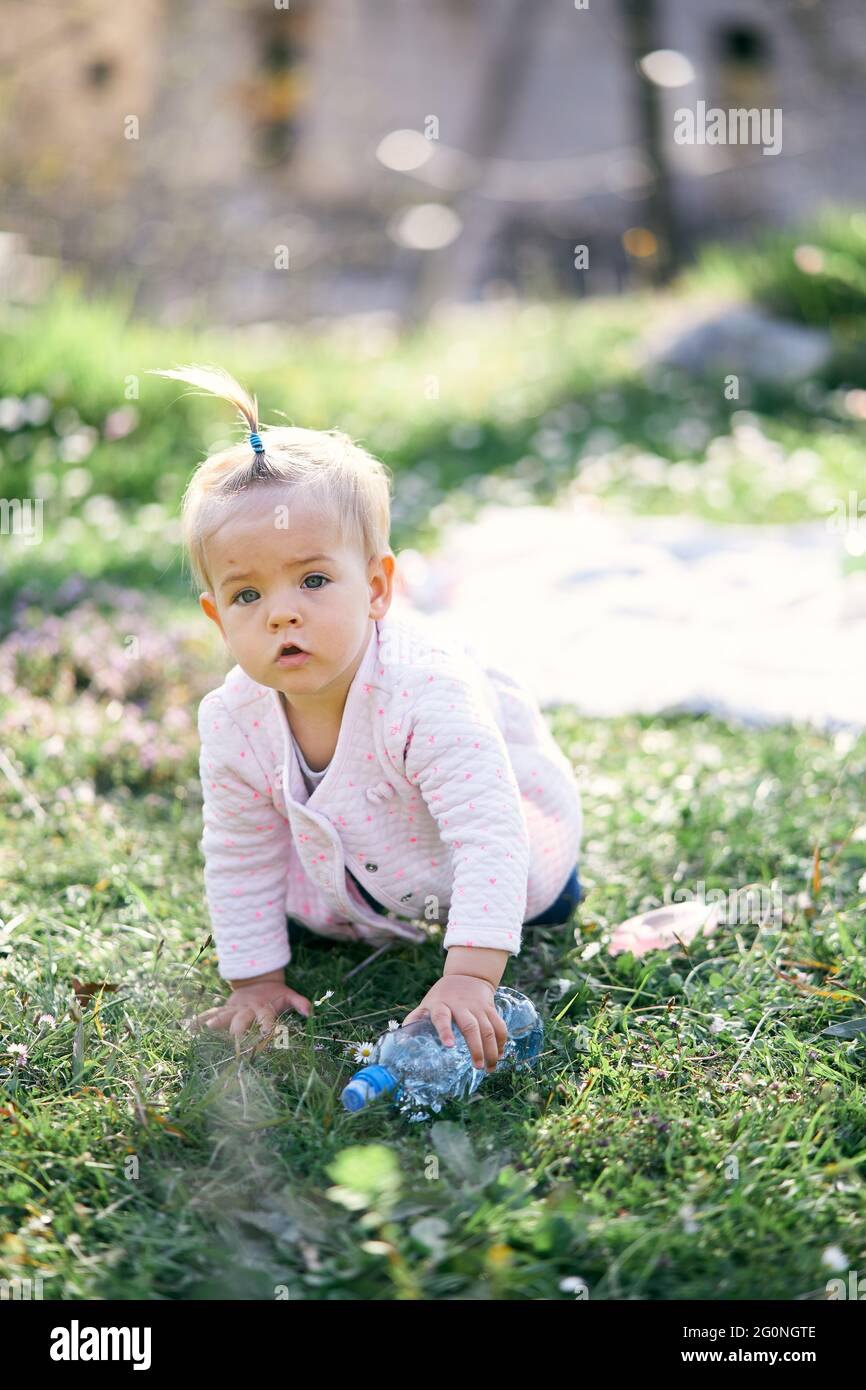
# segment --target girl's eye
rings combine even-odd
[[[259,597],[258,591],[252,588],[247,588],[238,592],[233,601],[235,603],[240,602],[240,606],[251,606],[246,602],[242,602],[244,595],[252,595],[254,600]],[[313,591],[320,589],[331,582],[327,577],[321,574],[312,574],[307,576],[303,582],[302,587],[306,585],[309,579],[320,580],[323,582],[312,586]]]

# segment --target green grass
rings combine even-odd
[[[572,925],[529,930],[504,979],[536,1000],[546,1023],[545,1051],[539,1072],[488,1077],[468,1105],[448,1107],[434,1124],[408,1124],[384,1105],[349,1117],[338,1095],[353,1066],[348,1045],[374,1038],[420,999],[442,968],[441,944],[399,946],[349,978],[369,950],[303,937],[286,978],[318,1005],[308,1022],[290,1014],[278,1048],[237,1056],[224,1035],[190,1036],[182,1021],[224,992],[209,948],[202,898],[194,731],[180,731],[182,754],[170,776],[158,761],[133,795],[121,782],[94,796],[91,776],[61,800],[58,769],[22,731],[10,740],[18,768],[48,814],[39,824],[4,779],[0,788],[0,916],[4,922],[3,1039],[29,1047],[26,1064],[3,1058],[2,1276],[43,1274],[47,1296],[67,1298],[273,1298],[277,1287],[293,1299],[572,1299],[562,1280],[583,1278],[592,1298],[703,1299],[821,1297],[829,1276],[821,1254],[838,1244],[853,1269],[866,1260],[863,1040],[825,1036],[826,1025],[864,1013],[863,888],[866,836],[863,814],[864,744],[802,730],[738,730],[709,719],[582,721],[563,708],[550,713],[551,726],[581,775],[588,826],[582,874],[589,893]],[[604,949],[611,925],[643,906],[704,879],[708,889],[775,883],[785,892],[784,922],[727,927],[685,949],[611,958]],[[72,979],[113,987],[83,1003],[72,995]],[[821,845],[821,890],[811,893],[814,844]],[[80,761],[77,735],[58,756]],[[36,1024],[43,1011],[55,1015],[57,1027]]]
[[[699,254],[697,266],[683,278],[687,290],[710,288],[744,295],[784,318],[821,328],[831,327],[862,352],[862,330],[866,312],[866,217],[861,207],[829,209],[801,228],[762,233],[750,246],[711,245]]]
[[[787,247],[748,255],[714,252],[675,290],[608,301],[472,306],[398,336],[375,324],[273,330],[170,331],[133,318],[123,298],[87,300],[69,278],[37,310],[0,321],[0,371],[7,410],[0,427],[0,496],[43,500],[43,537],[38,550],[18,539],[5,545],[0,575],[0,622],[23,583],[47,594],[72,571],[181,598],[189,591],[180,563],[178,509],[185,485],[199,460],[239,435],[230,409],[146,374],[149,368],[193,360],[224,363],[258,392],[263,420],[341,427],[384,459],[394,472],[393,545],[431,546],[449,519],[472,516],[486,499],[549,501],[568,485],[635,514],[685,513],[728,524],[822,520],[862,482],[866,372],[860,332],[828,308],[835,353],[818,378],[789,388],[740,376],[740,399],[725,400],[723,381],[641,366],[641,349],[659,315],[685,303],[691,291],[762,294],[754,264],[770,277],[791,258]]]
[[[3,496],[45,498],[45,536],[38,548],[4,537],[0,587],[0,925],[0,1278],[44,1276],[46,1297],[323,1299],[572,1299],[580,1279],[593,1299],[822,1298],[833,1273],[824,1252],[839,1246],[849,1269],[866,1268],[864,1034],[829,1035],[828,1026],[864,1016],[865,741],[801,728],[748,729],[701,718],[583,720],[567,707],[549,713],[554,734],[579,771],[585,804],[584,902],[569,925],[529,930],[504,979],[536,1000],[546,1024],[545,1053],[537,1073],[500,1073],[432,1124],[410,1125],[384,1105],[350,1117],[338,1102],[357,1045],[414,1007],[442,969],[441,941],[399,946],[361,969],[367,949],[303,937],[287,980],[318,1004],[310,1021],[288,1015],[277,1048],[238,1055],[223,1035],[191,1036],[183,1021],[226,993],[216,969],[203,894],[195,706],[227,664],[180,574],[176,514],[183,485],[208,446],[236,436],[230,413],[145,375],[145,368],[192,360],[220,361],[258,390],[265,418],[345,428],[395,468],[394,545],[429,546],[449,517],[470,515],[485,498],[548,500],[567,484],[640,516],[679,513],[733,523],[818,519],[861,483],[865,365],[851,316],[833,309],[834,357],[820,377],[793,390],[743,381],[740,402],[726,402],[718,383],[640,369],[636,350],[659,314],[695,289],[758,295],[782,308],[792,247],[778,246],[761,261],[720,255],[674,291],[619,301],[470,309],[393,342],[379,329],[342,325],[330,331],[172,333],[132,319],[122,299],[87,303],[71,280],[39,311],[0,324],[0,480]],[[659,901],[758,884],[783,895],[782,921],[741,921],[681,949],[612,957],[606,949],[615,923]],[[856,230],[832,250],[857,262]],[[789,311],[809,322],[814,300]]]

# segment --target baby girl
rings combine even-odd
[[[220,369],[190,367],[161,372],[233,403],[246,421],[246,439],[210,457],[198,467],[183,498],[183,538],[203,611],[216,624],[236,665],[199,706],[205,886],[220,974],[232,991],[226,1001],[193,1021],[238,1035],[257,1023],[267,1036],[284,1010],[310,1013],[311,1001],[285,984],[285,967],[292,961],[287,919],[323,936],[345,940],[430,942],[445,914],[443,973],[403,1023],[428,1013],[444,1045],[454,1045],[453,1024],[462,1031],[476,1067],[495,1068],[508,1036],[493,1001],[509,956],[519,953],[523,924],[565,922],[579,899],[580,798],[572,768],[555,741],[532,695],[510,675],[486,667],[462,643],[430,638],[418,623],[390,615],[396,563],[389,544],[391,471],[341,432],[258,426],[257,401]],[[531,649],[531,634],[514,634],[524,655]]]

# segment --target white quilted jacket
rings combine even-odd
[[[337,745],[324,778],[310,795],[301,774],[285,710],[275,689],[256,683],[238,665],[198,706],[205,887],[221,977],[238,980],[284,966],[291,958],[285,915],[326,936],[379,943],[395,936],[417,941],[429,939],[424,924],[447,920],[442,946],[491,947],[519,953],[522,924],[555,902],[579,857],[582,808],[573,769],[555,741],[533,696],[507,674],[481,665],[468,647],[432,638],[407,619],[388,616],[372,623],[368,647],[347,694]],[[380,916],[364,899],[346,869],[389,911]]]

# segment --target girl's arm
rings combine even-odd
[[[448,951],[442,978],[455,974],[466,976],[473,976],[489,983],[495,991],[501,981],[510,953],[504,950],[456,946],[452,946]]]
[[[518,954],[527,899],[530,852],[529,837],[520,793],[504,739],[474,680],[444,670],[425,681],[411,705],[411,727],[406,731],[405,774],[416,785],[452,854],[453,874],[450,909],[443,947],[473,947]]]
[[[285,914],[286,870],[291,850],[291,829],[273,803],[268,777],[257,761],[248,739],[230,716],[217,690],[206,696],[199,706],[198,724],[201,741],[200,772],[203,800],[203,849],[205,888],[221,976],[234,985],[283,968],[291,958]]]

